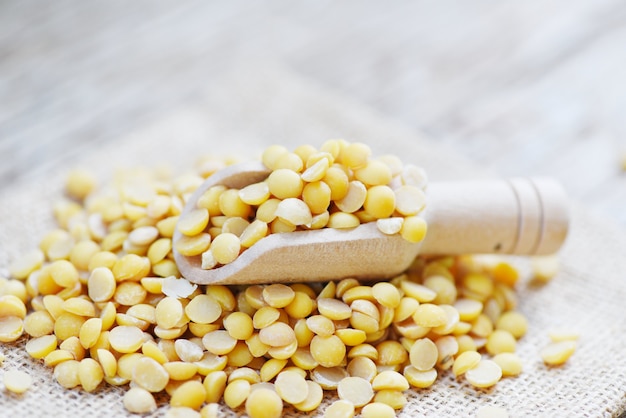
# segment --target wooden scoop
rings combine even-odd
[[[173,250],[180,274],[191,282],[202,284],[256,284],[278,282],[326,281],[352,277],[365,280],[388,278],[398,275],[408,268],[418,254],[437,255],[478,254],[482,253],[530,255],[552,254],[558,250],[566,237],[569,221],[566,196],[563,189],[556,181],[545,178],[515,178],[508,180],[471,180],[451,182],[430,182],[427,188],[427,205],[423,214],[429,227],[426,238],[419,244],[410,243],[398,235],[385,235],[378,230],[375,223],[367,223],[348,230],[326,228],[317,230],[272,234],[262,239],[245,251],[232,263],[209,270],[201,270],[201,256],[187,257]],[[209,177],[189,199],[182,214],[195,209],[198,198],[211,186],[221,184],[231,188],[239,188],[264,180],[271,172],[258,161],[231,166]],[[181,236],[177,230],[173,238],[175,243]]]

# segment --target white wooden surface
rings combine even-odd
[[[626,150],[626,75],[626,3],[621,0],[534,0],[510,3],[495,0],[409,1],[380,2],[351,0],[339,2],[238,1],[220,2],[190,1],[57,1],[13,0],[0,3],[0,185],[25,175],[32,165],[38,166],[122,135],[201,96],[210,78],[259,59],[274,62],[376,110],[453,147],[501,176],[541,174],[559,177],[574,198],[582,200],[595,211],[626,225],[626,182],[619,163]]]

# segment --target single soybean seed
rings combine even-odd
[[[366,213],[376,219],[387,218],[393,214],[396,207],[396,200],[394,192],[391,188],[385,185],[376,185],[367,190],[366,198],[363,204],[363,207]]]
[[[472,299],[462,298],[464,299],[458,299],[454,304],[455,308],[459,313],[460,320],[465,321],[471,321],[477,318],[480,313],[482,312],[483,306],[482,302]]]
[[[116,261],[112,269],[114,275],[118,281],[131,280],[138,280],[147,276],[150,270],[150,262],[148,258],[136,255],[137,254],[126,254]]]
[[[363,143],[355,142],[347,145],[342,151],[340,155],[341,161],[342,164],[353,169],[357,169],[361,168],[365,166],[372,153],[371,148],[367,145]]]
[[[396,416],[395,410],[390,406],[386,404],[379,402],[375,402],[364,406],[361,411],[361,418],[392,418]]]
[[[239,190],[239,196],[241,200],[245,203],[249,205],[260,205],[267,200],[270,196],[270,191],[269,186],[267,182],[259,182],[247,186]]]
[[[336,390],[340,381],[345,378],[349,376],[348,372],[342,367],[329,367],[319,366],[310,371],[311,379],[320,385],[323,389],[328,390]]]
[[[283,155],[289,152],[287,148],[281,145],[272,145],[264,149],[263,153],[261,158],[264,165],[270,169],[274,169],[277,160]]]
[[[314,333],[321,336],[327,337],[333,335],[335,331],[335,326],[332,320],[322,315],[312,315],[306,319],[307,327]]]
[[[254,314],[253,319],[253,325],[255,329],[261,329],[266,327],[270,325],[278,320],[281,314],[281,312],[276,308],[268,306],[263,306],[257,310]]]
[[[567,329],[558,329],[549,331],[548,336],[552,342],[556,342],[570,340],[575,341],[580,337],[579,333],[575,331]]]
[[[100,336],[102,329],[102,318],[90,318],[82,324],[81,328],[79,332],[79,339],[82,346],[86,349],[93,347],[97,342]]]
[[[339,337],[333,335],[325,337],[317,335],[311,339],[310,350],[313,357],[319,364],[325,367],[332,367],[340,365],[344,358],[346,353],[346,347]]]
[[[239,217],[229,217],[224,223],[221,228],[221,233],[231,233],[239,237],[240,237],[243,232],[250,224],[249,220]]]
[[[25,372],[18,370],[9,370],[4,372],[3,377],[3,381],[5,388],[11,392],[19,394],[26,392],[32,385],[32,379],[30,375]]]
[[[182,303],[177,299],[173,297],[166,297],[157,303],[155,314],[157,325],[165,329],[173,328],[180,324],[185,318],[185,312]]]
[[[25,349],[28,354],[32,357],[37,359],[41,359],[46,357],[50,353],[57,348],[57,337],[53,335],[46,335],[31,339],[26,343]]]
[[[123,403],[124,407],[131,413],[142,414],[154,412],[157,408],[156,402],[152,394],[148,391],[140,387],[132,387],[124,394]]]
[[[552,366],[556,366],[564,364],[574,353],[576,348],[576,342],[571,340],[563,340],[565,341],[553,342],[547,345],[540,350],[541,357],[546,364]]]
[[[15,316],[24,319],[26,315],[26,307],[24,303],[21,299],[14,295],[8,294],[0,296],[0,317]]]
[[[489,354],[494,355],[501,353],[507,352],[511,353],[515,351],[516,347],[516,341],[514,336],[510,332],[500,329],[496,329],[487,337],[486,346],[485,344],[486,349]]]
[[[356,407],[360,407],[365,405],[370,402],[374,395],[374,391],[370,382],[362,378],[350,376],[343,379],[339,382],[337,389],[337,393],[340,399],[349,401],[351,403]]]
[[[307,396],[304,401],[293,405],[298,411],[308,412],[312,411],[318,408],[322,401],[324,395],[323,390],[319,384],[311,380],[307,380]]]
[[[248,381],[252,384],[259,383],[261,382],[261,378],[259,372],[258,372],[252,368],[248,367],[240,367],[240,368],[233,370],[228,377],[228,382],[239,379],[243,379]]]
[[[354,357],[347,365],[346,369],[350,376],[360,377],[370,382],[375,378],[378,372],[377,367],[375,362],[369,358],[365,357]]]
[[[409,389],[409,383],[406,378],[401,374],[395,371],[391,370],[385,370],[380,373],[376,376],[372,382],[372,387],[375,391],[384,390],[396,390],[403,391]]]
[[[560,267],[560,262],[558,256],[552,255],[546,256],[535,256],[531,258],[531,267],[533,275],[533,279],[539,282],[545,283],[549,281],[558,274]]]
[[[87,283],[88,294],[91,300],[95,302],[105,302],[111,299],[115,293],[117,285],[115,277],[110,269],[106,267],[97,267],[92,270]]]
[[[185,306],[184,311],[188,318],[195,323],[204,324],[212,323],[220,317],[222,313],[221,305],[211,296],[204,294],[200,294],[191,299],[191,301]]]
[[[283,347],[296,342],[296,338],[294,330],[287,324],[280,322],[276,322],[260,330],[259,335],[261,342],[272,347]]]
[[[245,340],[251,337],[254,331],[253,322],[252,318],[247,314],[243,312],[235,312],[228,314],[223,320],[223,326],[230,336],[238,340]]]
[[[81,345],[79,340],[77,336],[73,336],[60,343],[59,348],[71,352],[76,360],[81,360],[85,357],[86,351]]]
[[[44,250],[36,249],[26,253],[20,257],[11,262],[9,266],[9,273],[14,277],[18,279],[25,279],[34,271],[40,268],[45,260]]]
[[[256,219],[266,223],[270,223],[276,218],[275,211],[277,207],[281,200],[274,198],[270,198],[265,202],[258,207],[256,213]]]
[[[238,217],[247,218],[251,211],[251,207],[247,204],[242,201],[239,195],[239,190],[235,189],[227,189],[220,194],[219,199],[219,208],[222,214],[228,217]]]
[[[144,226],[135,229],[129,234],[127,238],[129,242],[136,246],[147,246],[154,242],[159,236],[159,232],[157,228],[153,226]]]
[[[312,214],[308,205],[302,200],[295,198],[286,198],[279,203],[275,211],[276,216],[283,221],[295,226],[311,224],[312,220]]]
[[[294,291],[294,296],[292,300],[289,304],[284,307],[285,312],[292,318],[297,319],[304,318],[311,314],[314,308],[314,303],[310,296],[306,293],[298,291]]]
[[[295,352],[290,359],[297,368],[302,371],[305,372],[313,369],[319,365],[315,360],[311,354],[309,350],[302,348],[298,348]]]
[[[238,257],[241,247],[239,237],[231,233],[224,233],[217,236],[213,241],[210,248],[213,256],[217,263],[222,264],[227,264],[233,261]]]
[[[481,354],[476,351],[465,351],[457,356],[454,362],[452,370],[453,370],[453,374],[457,377],[472,369],[478,365],[482,358]]]
[[[251,390],[251,386],[249,382],[243,379],[239,379],[231,382],[226,386],[223,396],[224,401],[230,408],[234,409],[242,405],[246,400],[250,394]],[[262,394],[265,392],[261,392]]]
[[[200,414],[201,418],[219,418],[220,410],[220,405],[217,403],[208,403],[200,409]]]
[[[279,157],[276,162],[274,167],[277,169],[286,168],[298,173],[301,172],[304,166],[304,163],[300,157],[296,154],[292,152],[287,152]]]
[[[389,217],[391,218],[376,219],[376,225],[378,230],[385,234],[390,235],[398,234],[401,230],[404,219],[401,217]]]
[[[409,357],[407,351],[400,342],[392,340],[387,340],[377,344],[376,349],[378,353],[377,361],[379,365],[389,366],[390,365],[399,365],[405,363]]]
[[[271,358],[264,363],[260,370],[260,375],[261,381],[268,382],[275,378],[283,369],[287,365],[288,361],[287,359],[279,359]]]
[[[411,365],[409,365],[404,368],[403,374],[406,379],[411,386],[419,388],[427,388],[431,386],[435,381],[437,377],[437,370],[433,368],[426,370],[419,370]]]
[[[414,243],[421,242],[426,235],[427,231],[427,226],[426,222],[422,217],[416,216],[409,216],[404,219],[402,227],[400,231],[401,236],[408,241]]]
[[[172,248],[172,242],[170,238],[159,238],[150,245],[147,251],[147,256],[151,263],[151,264],[155,264],[164,259],[170,252]]]
[[[507,311],[502,314],[497,320],[495,326],[496,329],[508,331],[512,335],[517,339],[522,337],[527,331],[528,326],[528,322],[524,315],[519,312],[515,311]]]
[[[271,347],[268,348],[267,354],[271,357],[279,359],[288,359],[292,357],[296,352],[298,348],[298,343],[296,339],[291,343],[283,346]]]
[[[317,182],[324,178],[330,165],[330,158],[320,158],[320,159],[310,164],[307,160],[307,169],[301,174],[301,178],[306,182],[310,184]],[[328,189],[329,194],[328,196],[330,199],[330,189]],[[313,157],[314,160],[317,157]]]
[[[83,389],[88,392],[93,392],[100,384],[103,380],[104,376],[104,373],[99,363],[95,360],[91,358],[86,358],[81,360],[79,364],[78,373],[80,383]]]
[[[380,282],[372,286],[372,291],[373,295],[377,302],[384,306],[391,308],[396,308],[400,303],[401,299],[401,295],[397,287],[387,282]]]
[[[172,361],[163,364],[163,367],[167,372],[171,380],[180,381],[185,381],[190,379],[197,374],[198,366],[192,363],[187,363],[183,361]]]
[[[275,383],[275,389],[279,396],[286,402],[292,404],[296,404],[302,402],[307,398],[308,390],[308,386],[303,376],[293,371],[282,371],[276,376]]]
[[[417,215],[425,207],[426,201],[426,197],[423,191],[416,186],[404,185],[394,189],[395,197],[396,210],[404,216],[408,216]]]
[[[112,348],[121,353],[132,353],[139,350],[144,341],[143,331],[135,326],[117,326],[112,329],[109,334],[109,341]]]
[[[416,341],[411,347],[409,355],[411,365],[420,371],[425,371],[433,368],[437,362],[438,356],[438,352],[437,347],[433,341],[427,338],[423,338]]]
[[[66,260],[57,260],[52,263],[49,268],[50,268],[49,272],[54,282],[63,287],[70,287],[76,284],[79,279],[79,275],[77,270],[75,266]]]
[[[312,214],[320,214],[327,211],[331,202],[331,190],[329,185],[322,181],[314,181],[316,182],[308,183],[304,186],[302,194],[302,199],[309,208]]]
[[[72,249],[70,253],[69,259],[72,264],[79,270],[88,270],[88,266],[90,261],[93,256],[100,251],[100,245],[93,241],[88,239],[76,243],[76,244]]]
[[[363,343],[367,340],[368,336],[365,331],[358,329],[346,328],[343,328],[335,330],[335,335],[339,337],[344,344],[351,347],[356,346]]]
[[[341,320],[351,318],[352,310],[349,305],[339,300],[332,298],[318,298],[317,303],[319,312],[326,317],[333,320]]]
[[[340,399],[335,401],[325,409],[324,414],[324,418],[352,418],[355,412],[355,408],[354,404],[347,400]]]
[[[437,293],[431,289],[423,285],[407,280],[400,280],[400,287],[405,294],[405,296],[409,296],[415,299],[420,303],[426,303],[431,302],[437,297]]]
[[[368,160],[364,166],[358,169],[354,170],[354,177],[358,180],[369,186],[377,187],[376,186],[389,184],[392,178],[391,170],[388,165],[381,161],[377,160]]]
[[[509,418],[509,415],[506,409],[498,406],[487,405],[479,408],[476,413],[476,418]]]
[[[262,295],[265,302],[270,306],[276,308],[283,308],[290,304],[293,300],[295,296],[295,292],[290,287],[283,284],[271,284],[263,288]]]
[[[392,390],[382,390],[377,392],[374,398],[374,402],[378,402],[386,404],[390,406],[395,409],[402,409],[406,404],[408,402],[406,397],[403,392]]]
[[[279,199],[296,198],[301,195],[304,185],[303,181],[298,173],[292,170],[285,168],[280,168],[275,170],[268,176],[267,181],[269,188],[271,194]]]
[[[253,391],[249,394],[245,402],[245,408],[247,415],[251,418],[279,418],[282,416],[283,408],[283,403],[277,392],[267,388],[261,388]]]
[[[445,311],[438,305],[430,303],[425,303],[419,305],[413,315],[413,319],[417,325],[425,327],[438,327],[447,324],[447,316]]]
[[[205,387],[206,391],[206,401],[210,403],[219,402],[221,399],[226,386],[227,376],[225,372],[221,370],[215,370],[208,373],[205,377],[203,383]]]
[[[357,180],[354,180],[349,183],[347,193],[342,199],[335,201],[335,203],[339,209],[343,212],[347,213],[351,213],[355,212],[360,209],[363,205],[366,199],[367,195],[367,189],[365,185],[361,182]]]
[[[465,377],[472,386],[480,388],[486,388],[494,385],[502,378],[502,370],[498,364],[491,360],[482,359],[475,367],[470,369],[465,372]]]
[[[230,336],[227,331],[223,330],[218,330],[207,333],[202,339],[202,342],[205,348],[210,352],[216,355],[224,355],[230,353],[234,348],[237,343],[237,340]]]
[[[495,355],[492,359],[495,363],[499,365],[502,370],[502,376],[516,376],[520,374],[523,368],[521,360],[517,354],[513,353],[503,352]]]
[[[188,256],[193,256],[198,255],[202,253],[208,249],[211,244],[211,236],[207,233],[202,233],[192,236],[184,236],[175,243],[175,247],[178,252],[183,255]]]
[[[202,360],[203,354],[203,347],[189,340],[183,339],[177,339],[175,342],[175,350],[179,358],[183,361],[191,363]]]
[[[269,229],[267,223],[262,221],[263,220],[256,219],[247,226],[243,231],[240,236],[241,246],[245,248],[249,248],[261,239],[267,235]]]
[[[109,351],[105,349],[97,349],[97,359],[101,366],[103,370],[105,377],[114,377],[117,372],[117,361],[114,355]]]
[[[63,362],[70,360],[75,360],[74,354],[66,350],[60,349],[56,349],[58,350],[54,350],[44,357],[44,364],[49,367],[53,367]]]
[[[206,399],[206,392],[205,388],[201,382],[192,380],[190,380],[183,383],[175,390],[170,399],[170,405],[174,407],[187,407],[196,410],[202,406]]]
[[[454,281],[445,276],[436,274],[425,278],[424,281],[424,285],[437,293],[437,295],[433,302],[441,305],[453,305],[457,299],[458,292]]]
[[[339,165],[334,165],[329,167],[325,175],[322,180],[330,187],[331,195],[331,200],[336,201],[344,198],[348,192],[349,186],[349,178],[345,170],[343,170]]]

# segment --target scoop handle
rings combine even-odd
[[[483,253],[525,255],[542,255],[554,253],[560,248],[566,237],[569,225],[568,200],[563,187],[553,178],[514,178],[506,180],[468,180],[449,182],[432,182],[426,192],[428,197],[427,210],[425,214],[428,224],[428,232],[420,251],[423,254],[437,255],[450,254],[478,254]]]

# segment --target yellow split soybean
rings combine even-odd
[[[103,380],[112,385],[131,385],[122,402],[130,413],[151,413],[157,408],[153,393],[165,392],[170,398],[169,416],[197,415],[216,416],[220,401],[232,408],[244,408],[251,418],[281,416],[284,402],[305,413],[321,406],[325,390],[336,390],[340,399],[325,408],[325,417],[354,416],[356,406],[364,417],[390,417],[407,403],[407,387],[428,388],[447,370],[479,388],[495,384],[501,377],[521,374],[521,359],[514,352],[517,341],[528,331],[528,320],[516,310],[517,300],[513,287],[520,276],[511,264],[501,261],[487,263],[467,256],[418,259],[404,275],[367,285],[351,277],[322,285],[281,284],[232,287],[210,285],[173,293],[171,283],[180,276],[173,257],[173,247],[184,255],[202,255],[203,265],[212,268],[229,263],[268,234],[322,228],[350,228],[373,221],[382,233],[399,234],[413,243],[423,240],[428,228],[421,214],[425,205],[426,176],[422,170],[391,156],[372,159],[369,146],[331,139],[318,150],[306,145],[291,152],[283,147],[269,147],[262,160],[273,171],[266,180],[238,189],[215,185],[202,195],[196,207],[183,215],[184,204],[200,182],[227,162],[203,163],[201,174],[153,180],[120,178],[112,190],[75,190],[76,201],[62,203],[53,208],[61,229],[45,234],[38,249],[9,265],[10,279],[0,279],[0,341],[14,341],[27,331],[26,353],[54,369],[54,378],[65,388],[81,387],[94,392]],[[547,346],[540,354],[547,365],[558,365],[568,360],[576,344],[567,338],[563,343]],[[185,236],[173,246],[172,237],[176,228]],[[5,386],[11,390],[10,374],[5,373]]]
[[[26,392],[32,385],[32,379],[30,375],[23,371],[17,370],[9,370],[4,372],[3,381],[5,388],[11,392],[19,394]]]

